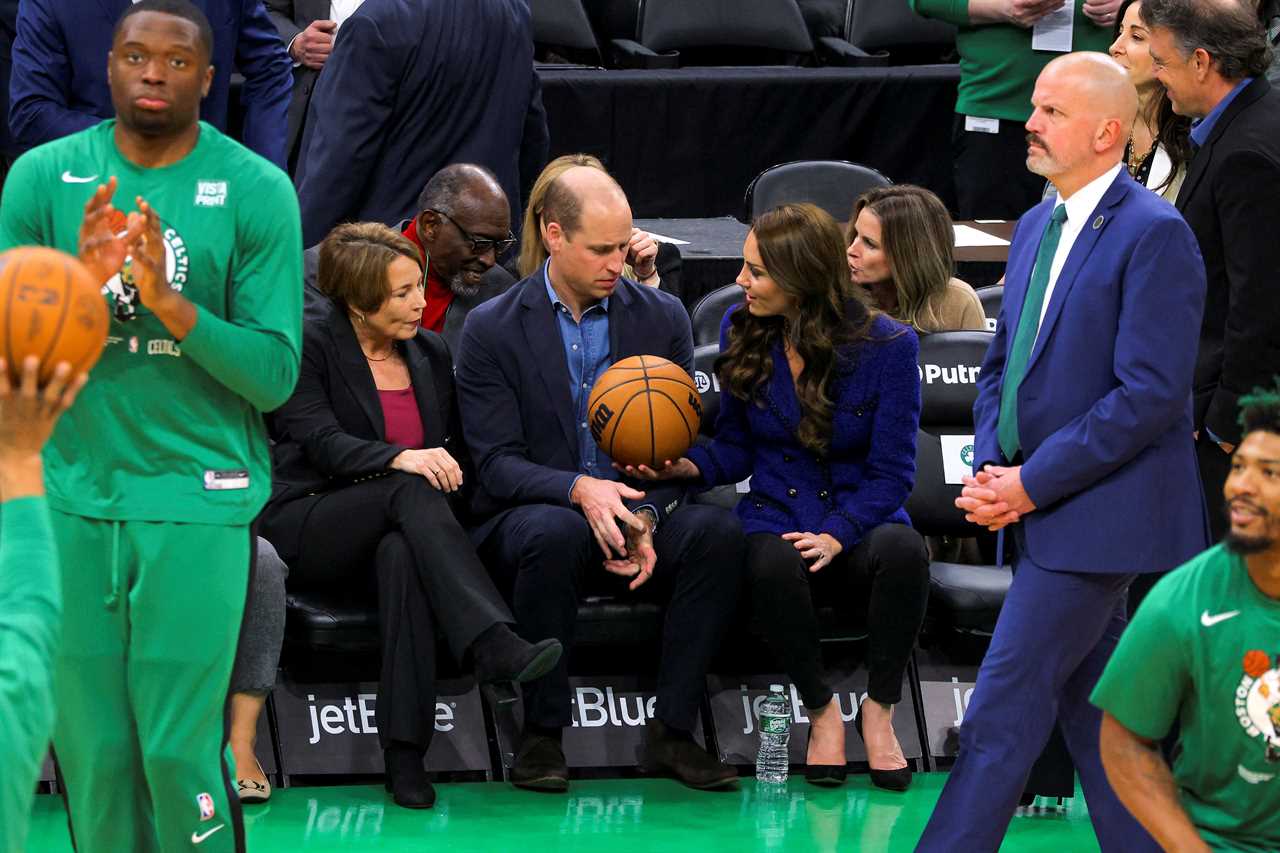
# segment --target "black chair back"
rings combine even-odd
[[[977,392],[976,382],[981,364],[993,335],[989,332],[959,331],[936,333],[921,337],[919,360],[922,396],[922,415],[918,433],[915,484],[906,506],[914,526],[926,535],[972,536],[976,532],[953,503],[963,487],[959,477],[970,472],[973,459],[973,408]]]
[[[580,0],[530,0],[535,45],[564,48],[576,51],[586,51],[599,57],[599,48],[587,14]]]
[[[741,303],[744,299],[744,291],[736,284],[731,284],[716,289],[704,295],[694,306],[691,312],[691,320],[695,346],[719,343],[719,330],[725,314],[734,305]]]
[[[976,293],[982,305],[987,322],[987,329],[993,333],[996,329],[997,321],[1002,305],[1004,286],[997,284],[977,289]]]
[[[745,222],[751,222],[759,215],[783,203],[811,202],[824,210],[838,222],[843,223],[849,219],[854,203],[861,194],[872,188],[890,186],[892,182],[884,175],[870,167],[846,161],[826,160],[791,161],[762,171],[748,186],[744,200]]]
[[[747,4],[739,0],[646,0],[639,7],[637,41],[653,51],[668,51],[688,48],[729,47],[761,48],[787,53],[809,54],[813,46],[796,0],[755,0]]]
[[[714,364],[719,355],[719,345],[715,342],[695,347],[693,378],[702,402],[702,411],[700,433],[709,437],[714,434],[715,422],[718,415],[720,395],[720,386],[714,370]]]
[[[905,0],[863,0],[848,5],[846,39],[857,47],[869,52],[886,51],[892,53],[901,49],[930,50],[940,55],[955,46],[956,28],[951,24],[921,17],[913,11]]]

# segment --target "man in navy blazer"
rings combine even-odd
[[[567,662],[572,645],[578,601],[584,593],[626,594],[651,581],[667,601],[654,718],[647,723],[643,763],[652,771],[668,772],[694,788],[724,787],[736,781],[736,771],[705,752],[693,739],[707,670],[738,598],[745,542],[740,523],[730,511],[714,506],[681,504],[681,485],[654,486],[642,492],[623,482],[590,433],[587,403],[596,380],[612,363],[634,355],[660,355],[690,371],[693,353],[691,324],[681,303],[671,295],[620,277],[631,239],[631,211],[619,186],[602,170],[575,166],[550,185],[544,207],[542,237],[551,255],[546,265],[502,295],[473,308],[464,326],[456,373],[464,435],[476,469],[475,513],[482,521],[472,535],[484,562],[512,594],[514,613],[522,630],[560,639],[566,653],[553,673],[525,686],[525,728],[510,777],[515,785],[538,790],[565,791],[568,773],[559,734],[571,722]]]
[[[1087,700],[1125,624],[1126,589],[1137,574],[1171,570],[1208,545],[1208,527],[1191,434],[1191,383],[1206,286],[1205,271],[1194,237],[1173,207],[1132,181],[1121,162],[1136,109],[1136,92],[1121,68],[1103,54],[1079,53],[1055,59],[1039,77],[1028,124],[1028,168],[1054,182],[1059,198],[1043,202],[1020,219],[1011,246],[1003,308],[979,377],[975,417],[975,470],[957,502],[970,520],[1005,532],[1017,553],[1014,576],[961,728],[959,757],[917,850],[977,853],[998,849],[1031,767],[1058,720],[1078,772],[1102,850],[1131,852],[1160,849],[1117,799],[1102,769],[1098,745],[1100,714]]]
[[[415,215],[418,187],[443,167],[456,161],[481,164],[496,174],[516,214],[522,211],[522,193],[545,164],[549,143],[538,78],[533,68],[532,23],[528,0],[381,0],[364,4],[342,26],[311,94],[295,176],[301,208],[304,245],[315,245],[339,222],[363,220],[394,223]]]
[[[115,115],[107,79],[107,59],[116,23],[132,0],[21,0],[13,56],[8,119],[15,141],[28,148],[77,132]],[[242,140],[247,147],[283,168],[285,164],[286,121],[292,86],[291,64],[261,0],[195,0],[212,25],[214,80],[200,110],[201,119],[228,133],[230,78],[234,69],[246,77],[241,94],[244,115]]]

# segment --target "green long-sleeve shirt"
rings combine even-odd
[[[1036,78],[1047,63],[1061,53],[1032,50],[1033,29],[1009,24],[971,24],[969,17],[969,0],[908,0],[912,9],[920,15],[949,22],[958,27],[957,48],[960,56],[961,76],[956,112],[962,115],[1025,122],[1031,115],[1031,98]],[[1112,28],[1097,25],[1083,14],[1083,0],[1071,0],[1075,4],[1072,51],[1106,51],[1113,39]]]
[[[276,408],[291,395],[300,364],[302,251],[298,206],[290,179],[274,165],[202,122],[197,145],[185,158],[167,167],[146,170],[125,159],[114,144],[114,119],[31,150],[17,160],[7,179],[0,208],[0,250],[27,243],[51,246],[75,255],[84,206],[99,184],[114,176],[120,181],[113,203],[123,212],[135,209],[135,196],[142,196],[161,216],[169,283],[197,305],[197,323],[180,342],[137,299],[126,269],[105,285],[113,315],[106,350],[74,407],[61,418],[45,453],[49,505],[63,512],[101,519],[246,524],[254,518],[270,493],[270,465],[262,412]]]
[[[53,725],[52,659],[60,630],[61,596],[57,559],[45,498],[28,497],[5,502],[0,513],[0,722],[0,805],[0,851],[24,851],[33,793]]]

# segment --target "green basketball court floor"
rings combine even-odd
[[[819,789],[794,776],[786,788],[768,795],[747,778],[736,792],[695,793],[668,779],[574,780],[567,795],[533,794],[499,783],[464,783],[437,785],[439,798],[434,810],[410,811],[395,806],[380,786],[298,787],[275,791],[269,804],[245,809],[248,846],[252,853],[315,851],[489,851],[598,853],[760,851],[870,853],[909,853],[929,816],[946,777],[945,773],[918,774],[911,790],[904,795],[874,789],[865,774],[853,775],[843,789]],[[1005,853],[1093,853],[1098,850],[1082,796],[1076,796],[1063,814],[1055,811],[1015,816],[1002,849]],[[64,811],[60,797],[38,796],[28,849],[40,853],[69,853]]]

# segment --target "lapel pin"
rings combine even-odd
[[[1093,230],[1099,230],[1102,226],[1104,222],[1104,218],[1102,215],[1098,215],[1093,222],[1092,225]]]

